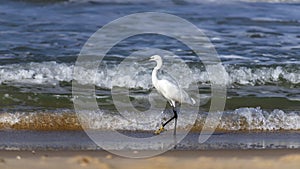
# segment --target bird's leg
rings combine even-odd
[[[174,131],[174,135],[176,135],[177,124],[177,120],[178,116],[177,111],[176,112],[175,107],[173,107],[174,116],[175,120]]]
[[[162,124],[161,127],[153,133],[157,135],[164,131],[164,128]]]
[[[156,129],[155,134],[160,134],[163,130],[164,132],[164,129],[165,125],[166,125],[174,119],[175,119],[175,122],[174,135],[176,134],[177,120],[178,116],[176,111],[174,106],[173,109],[174,116],[167,121],[168,122],[163,123],[161,127],[157,130]]]
[[[164,131],[163,122],[161,122],[161,125],[159,129],[154,132],[154,134],[158,134],[157,135]],[[166,120],[165,116],[164,118],[163,116],[163,121]],[[162,115],[164,112],[165,111],[162,111]]]

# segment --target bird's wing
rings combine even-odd
[[[178,101],[175,96],[178,95],[180,95],[180,90],[178,86],[171,82],[165,79],[161,79],[163,80],[158,80],[159,89],[162,95],[168,99],[169,100],[173,100]]]
[[[157,89],[166,99],[170,101],[171,100],[175,102],[175,101],[181,103],[187,103],[193,105],[195,104],[195,100],[190,97],[183,89],[179,88],[179,87],[176,80],[166,72],[160,71],[158,80]]]
[[[182,103],[195,104],[195,100],[190,97],[184,90],[179,88],[179,86],[165,79],[163,79],[158,81],[159,88],[161,93],[166,99],[176,101]]]

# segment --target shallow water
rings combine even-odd
[[[271,133],[267,132],[255,133],[248,132],[242,133],[219,133],[217,132],[210,137],[205,143],[199,144],[198,139],[199,133],[191,133],[186,136],[184,140],[180,141],[181,142],[174,140],[177,144],[175,148],[171,149],[182,150],[206,150],[229,149],[300,149],[299,138],[299,132],[275,132]],[[0,149],[3,150],[102,150],[102,147],[97,146],[83,131],[47,131],[43,132],[31,131],[23,131],[18,130],[14,131],[0,131]],[[113,137],[111,132],[100,131],[102,135],[105,135],[111,139],[107,140],[103,139],[102,144],[106,144],[106,150],[115,150],[119,151],[128,150],[153,150],[158,151],[168,149],[168,146],[163,144],[164,142],[168,142],[170,138],[166,137],[159,141],[148,141],[142,140],[135,142],[128,142],[124,141],[120,142],[118,137]],[[137,138],[142,137],[150,137],[154,134],[145,132],[123,132],[128,136]],[[177,136],[180,137],[182,133],[179,132]]]
[[[272,131],[299,131],[300,127],[300,35],[299,31],[300,21],[300,4],[296,1],[285,1],[281,3],[274,1],[261,1],[257,2],[237,1],[167,1],[163,4],[151,1],[143,2],[133,0],[123,1],[107,1],[103,0],[95,1],[8,1],[2,0],[0,6],[0,129],[5,130],[9,129],[18,130],[37,130],[42,133],[46,130],[66,131],[82,129],[73,109],[72,85],[74,64],[83,45],[94,32],[109,22],[120,17],[137,12],[153,11],[170,13],[186,19],[204,31],[215,47],[229,76],[226,81],[227,89],[227,100],[224,113],[221,122],[218,126],[217,131],[264,131],[272,135]],[[191,70],[193,76],[181,76],[175,77],[187,88],[192,84],[198,84],[200,93],[200,111],[194,127],[194,131],[200,131],[210,105],[210,81],[204,67],[195,57],[192,51],[176,41],[166,37],[150,35],[138,35],[122,41],[108,52],[99,68],[95,81],[97,102],[101,109],[98,114],[90,116],[96,121],[87,126],[92,129],[113,130],[153,131],[159,126],[162,117],[171,116],[167,111],[164,116],[156,113],[148,114],[129,120],[119,116],[111,96],[111,89],[115,87],[122,89],[130,89],[130,97],[133,105],[140,110],[147,110],[152,102],[149,101],[149,94],[155,94],[151,82],[151,71],[154,64],[135,61],[130,62],[134,66],[127,66],[125,70],[116,75],[118,64],[125,58],[134,52],[151,48],[158,48],[172,52],[184,60]],[[180,64],[176,62],[170,62],[166,58],[165,67],[171,74],[180,71],[184,73],[185,69],[178,69]],[[182,112],[178,128],[185,129],[191,127],[184,122],[189,120],[189,112]],[[85,78],[81,83],[93,83],[92,79],[93,75],[86,73]],[[141,125],[138,121],[145,119],[154,121],[146,125]],[[143,59],[151,53],[144,52]],[[173,129],[171,124],[167,129]],[[275,136],[280,138],[284,134]],[[300,138],[296,133],[295,137]]]

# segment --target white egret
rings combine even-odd
[[[169,103],[173,109],[174,116],[164,123],[163,122],[161,126],[157,131],[156,129],[155,134],[159,134],[164,131],[164,127],[170,122],[175,118],[174,135],[176,134],[177,120],[178,117],[176,109],[176,103],[182,103],[195,104],[195,100],[189,96],[186,92],[177,85],[168,80],[164,79],[158,79],[157,74],[159,70],[163,66],[163,62],[162,58],[158,55],[155,55],[151,56],[150,61],[156,61],[157,65],[154,68],[152,72],[152,81],[153,85],[156,89]]]

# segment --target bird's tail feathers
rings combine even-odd
[[[192,105],[195,105],[196,103],[197,102],[184,91],[182,91],[183,97],[181,98],[182,100],[182,102]]]

